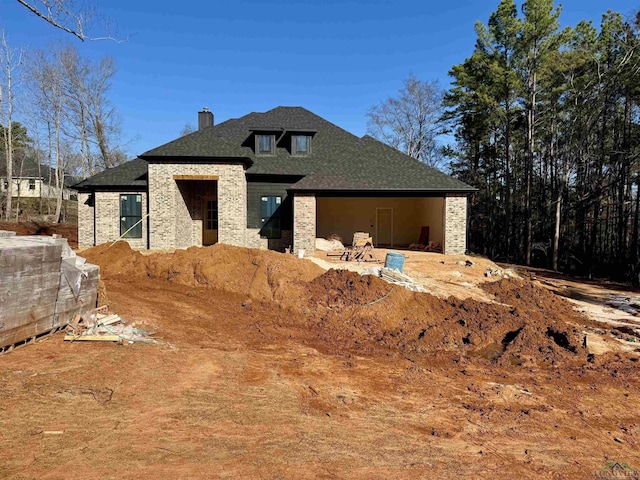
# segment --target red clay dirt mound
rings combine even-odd
[[[202,286],[218,290],[244,295],[256,301],[275,302],[284,306],[294,303],[303,285],[323,273],[322,269],[308,260],[302,261],[293,256],[262,249],[253,249],[217,244],[210,247],[192,247],[186,250],[179,250],[172,254],[155,254],[148,256],[147,272],[150,278],[159,278],[185,285]]]
[[[134,250],[125,242],[118,242],[114,243],[106,243],[81,251],[80,255],[86,259],[89,263],[95,264],[100,266],[100,276],[104,280],[121,275],[125,275],[130,278],[146,275],[146,273],[141,271],[139,267],[143,264],[143,257],[141,253]]]
[[[100,265],[102,277],[107,280],[111,277],[146,278],[189,286],[210,288],[216,290],[243,295],[256,301],[275,302],[284,307],[295,305],[305,284],[323,273],[322,269],[308,260],[301,261],[296,257],[267,250],[245,248],[219,244],[208,247],[194,247],[169,253],[155,253],[144,255],[131,249],[127,242],[118,242],[112,245],[105,244],[83,251],[82,255],[90,262]]]
[[[582,334],[571,323],[584,323],[585,319],[571,308],[570,304],[541,288],[526,282],[507,280],[488,284],[484,287],[499,301],[510,305],[490,304],[469,299],[462,301],[452,298],[443,300],[429,294],[413,293],[370,276],[361,276],[352,272],[330,270],[309,284],[308,306],[315,310],[307,313],[306,322],[314,325],[317,347],[337,352],[356,350],[366,354],[382,349],[418,354],[446,350],[457,351],[503,364],[525,364],[548,365],[567,360],[585,362],[587,350],[582,347]],[[295,317],[282,321],[290,326]]]
[[[364,305],[377,300],[386,295],[392,290],[393,286],[382,280],[372,275],[362,276],[349,271],[331,269],[308,284],[309,299],[308,306],[315,307],[340,308],[342,307]]]
[[[281,327],[299,331],[299,338],[308,339],[318,349],[338,353],[356,352],[371,353],[382,351],[409,354],[418,354],[450,351],[507,365],[550,365],[565,361],[586,361],[586,353],[579,330],[571,324],[585,324],[585,319],[564,300],[531,283],[509,279],[487,284],[483,288],[495,296],[498,303],[491,304],[469,299],[461,301],[451,297],[445,301],[429,294],[411,292],[399,286],[393,286],[374,276],[361,276],[354,272],[330,270],[322,275],[322,270],[311,262],[271,251],[228,246],[220,244],[209,247],[195,247],[170,253],[141,254],[132,250],[127,243],[119,242],[112,246],[102,245],[82,252],[88,261],[101,265],[104,280],[115,276],[130,282],[143,278],[237,294],[290,312],[286,315],[276,315],[259,321],[255,326],[262,332],[271,332],[276,338]]]
[[[57,234],[67,239],[68,244],[72,248],[77,248],[77,224],[63,223],[55,224],[43,222],[25,221],[20,221],[18,222],[0,222],[0,230],[14,231],[18,235],[50,235]]]

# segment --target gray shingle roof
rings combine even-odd
[[[359,138],[309,111],[300,107],[278,107],[264,113],[251,113],[238,119],[232,119],[190,134],[148,151],[135,160],[92,177],[78,184],[76,188],[125,185],[129,186],[146,185],[146,160],[154,162],[171,161],[176,159],[200,161],[232,160],[246,163],[246,174],[267,175],[295,175],[305,177],[293,186],[293,190],[304,191],[327,191],[336,190],[381,191],[452,192],[470,193],[476,190],[472,187],[416,160],[368,136]],[[255,143],[253,134],[261,132],[276,132],[276,155],[256,155],[254,151]],[[307,155],[291,155],[291,135],[307,131],[311,136],[311,152]]]
[[[28,156],[22,162],[18,159],[14,158],[14,164],[12,174],[13,178],[30,179],[41,179],[44,183],[48,183],[51,179],[52,184],[55,185],[55,169],[43,164],[38,165],[38,159]],[[4,154],[0,153],[0,177],[6,177],[6,158]],[[78,181],[78,179],[65,173],[64,180],[64,187],[69,187]]]
[[[139,187],[146,190],[147,184],[147,162],[138,158],[112,168],[110,168],[100,173],[86,179],[72,186],[75,190],[91,190],[102,187]]]
[[[14,157],[14,162],[12,175],[15,179],[19,177],[24,179],[31,178],[38,178],[46,180],[51,176],[55,175],[54,170],[48,166],[43,164],[38,165],[38,161],[32,157],[26,157],[22,162],[15,158]],[[6,158],[4,154],[0,153],[0,176],[6,176]]]
[[[228,120],[222,123],[190,134],[144,153],[140,157],[154,162],[177,157],[198,157],[249,159],[254,162],[247,170],[247,174],[282,175],[295,175],[308,176],[294,186],[294,190],[393,190],[473,192],[474,188],[418,161],[368,136],[359,138],[305,109],[300,107],[278,107],[264,113],[251,113],[241,118]],[[266,132],[282,131],[277,143],[276,154],[268,156],[254,154],[253,132],[262,130]],[[293,132],[308,131],[312,134],[311,153],[303,156],[293,156],[290,152],[291,138],[287,131]]]

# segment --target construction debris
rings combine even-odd
[[[376,260],[373,255],[373,239],[367,232],[355,232],[354,235],[351,249],[348,249],[343,252],[340,257],[341,260],[363,262],[371,261],[376,262]]]
[[[122,340],[119,336],[115,335],[73,335],[67,334],[64,338],[65,341],[103,341],[122,342]]]
[[[501,276],[503,275],[503,271],[501,269],[497,268],[487,268],[484,275],[485,275],[485,277],[497,276]]]
[[[460,266],[469,267],[473,266],[473,262],[467,259],[468,260],[461,260],[455,263]]]
[[[416,281],[407,275],[396,270],[384,267],[373,267],[363,271],[362,275],[374,275],[384,280],[388,283],[404,287],[408,290],[415,292],[427,292],[426,288],[420,283]]]
[[[106,341],[121,342],[126,341],[130,343],[138,342],[145,343],[158,343],[153,339],[148,337],[154,334],[127,324],[118,314],[106,314],[106,307],[100,307],[88,313],[81,316],[77,316],[67,324],[67,334],[64,338],[65,341]]]
[[[316,250],[323,251],[337,251],[344,250],[345,247],[341,241],[337,239],[332,239],[316,238],[315,242],[315,246]]]

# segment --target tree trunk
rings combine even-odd
[[[12,213],[13,180],[13,158],[12,151],[13,153],[12,136],[11,116],[9,113],[7,126],[4,130],[4,137],[6,164],[6,183],[7,187],[6,191],[5,218],[7,221],[11,219]],[[10,94],[6,96],[10,98]],[[9,107],[10,112],[11,107]]]
[[[639,221],[640,213],[640,178],[636,183],[637,190],[636,188],[635,208],[633,226],[632,242],[630,250],[631,258],[633,258],[632,269],[633,272],[631,281],[636,286],[640,286],[640,241],[639,237],[640,231]]]
[[[531,189],[534,158],[535,140],[535,122],[536,88],[537,84],[535,71],[533,74],[530,82],[529,97],[529,103],[527,107],[527,137],[525,169],[525,263],[527,266],[531,265],[532,233]]]
[[[56,185],[56,208],[54,218],[54,223],[60,223],[60,218],[62,202],[62,183],[60,180],[62,169],[61,165],[60,150],[60,127],[59,122],[56,122],[55,129],[55,145],[56,167],[55,171]]]

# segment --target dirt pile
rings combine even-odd
[[[13,222],[6,222],[0,222],[0,230],[14,231],[18,235],[45,235],[49,236],[54,234],[58,234],[67,239],[68,244],[72,248],[77,248],[77,225],[73,223],[61,223],[55,224],[44,222],[27,221]]]
[[[586,350],[582,345],[582,334],[572,323],[584,323],[584,319],[566,302],[543,289],[529,283],[510,279],[484,285],[485,289],[496,297],[496,301],[508,305],[485,303],[470,299],[462,301],[452,298],[442,300],[429,294],[415,293],[388,284],[377,278],[344,271],[329,271],[310,283],[306,321],[312,324],[319,346],[334,351],[356,350],[366,354],[382,349],[411,354],[427,353],[445,350],[457,351],[470,356],[509,365],[549,365],[564,361],[586,361]]]
[[[100,266],[100,273],[102,280],[106,280],[123,275],[129,278],[146,277],[146,271],[142,254],[134,250],[125,242],[117,242],[113,244],[107,243],[81,251],[80,255],[85,258],[89,262]]]
[[[112,245],[105,244],[83,251],[82,255],[90,262],[100,265],[103,278],[107,280],[112,277],[145,278],[183,285],[208,288],[220,291],[243,295],[250,299],[263,302],[274,302],[286,308],[292,307],[297,303],[305,284],[323,273],[321,268],[309,261],[302,261],[293,256],[266,250],[244,248],[218,244],[208,247],[194,247],[169,253],[156,253],[145,255],[131,249],[127,242],[118,242]]]
[[[126,243],[118,242],[112,246],[102,245],[82,252],[88,261],[101,265],[103,278],[149,279],[237,294],[289,312],[259,320],[256,325],[260,332],[277,338],[283,327],[311,341],[316,348],[329,352],[379,353],[383,351],[414,355],[451,351],[505,365],[550,365],[565,361],[587,361],[581,333],[571,324],[584,324],[585,320],[567,302],[530,282],[508,279],[486,284],[482,287],[495,297],[497,303],[487,303],[474,300],[441,299],[429,294],[411,292],[401,287],[391,285],[374,276],[361,276],[355,272],[332,270],[324,273],[313,263],[275,252],[221,245],[145,255],[132,250]]]
[[[349,271],[332,269],[310,282],[307,290],[310,296],[308,302],[309,307],[340,308],[347,306],[362,306],[375,301],[388,294],[392,290],[393,286],[382,280],[372,275],[363,276]]]

